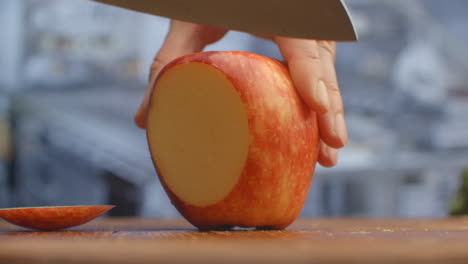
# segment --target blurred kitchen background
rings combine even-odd
[[[116,216],[127,215],[166,218],[179,217],[162,190],[152,165],[143,132],[133,124],[133,116],[144,93],[150,62],[163,41],[168,28],[168,19],[136,13],[83,0],[0,0],[0,207],[52,205],[101,204],[117,204],[110,214]],[[448,215],[450,203],[461,183],[460,176],[468,163],[468,27],[465,11],[468,7],[468,1],[460,0],[443,1],[433,0],[347,0],[360,36],[359,43],[342,43],[338,44],[337,70],[344,99],[350,142],[340,153],[339,165],[331,169],[317,168],[308,201],[303,211],[302,216],[441,217]],[[278,50],[272,43],[232,31],[220,42],[207,48],[211,50],[244,50],[280,58]]]

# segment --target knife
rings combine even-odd
[[[246,32],[259,35],[274,35],[298,38],[343,41],[357,41],[357,34],[347,7],[342,0],[212,0],[93,0],[102,3],[136,11],[159,16],[217,27]]]

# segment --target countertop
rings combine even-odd
[[[285,231],[260,231],[246,230],[199,232],[183,220],[166,220],[127,218],[102,218],[69,230],[60,232],[33,232],[18,228],[4,222],[0,222],[0,263],[170,263],[351,263],[468,263],[468,218],[460,218],[428,219],[299,219]]]

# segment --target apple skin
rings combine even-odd
[[[100,206],[67,206],[45,207],[28,207],[20,208],[0,209],[0,218],[2,218],[6,221],[19,226],[30,229],[47,231],[60,230],[83,224],[96,218],[111,210],[115,206],[107,205]]]
[[[286,65],[275,59],[248,52],[234,51],[197,52],[175,59],[163,68],[155,82],[167,71],[177,65],[194,62],[207,64],[224,73],[234,86],[246,108],[251,141],[248,151],[248,156],[242,173],[233,189],[224,199],[215,204],[204,207],[199,207],[188,204],[177,197],[168,187],[161,175],[151,147],[152,159],[160,180],[170,200],[180,213],[192,224],[201,230],[228,229],[235,226],[248,228],[253,227],[260,229],[284,229],[295,220],[303,208],[313,176],[319,148],[319,137],[316,113],[312,112],[300,98],[294,86]],[[157,90],[153,87],[151,98],[157,95]],[[150,135],[147,130],[148,144]],[[152,118],[149,114],[148,121]]]

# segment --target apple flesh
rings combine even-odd
[[[92,220],[102,215],[112,209],[115,206],[105,205],[100,206],[62,206],[40,207],[28,207],[18,208],[0,209],[0,217],[9,222],[15,225],[30,229],[47,231],[60,230],[80,225]]]
[[[172,203],[187,220],[200,229],[222,229],[236,226],[275,229],[283,229],[293,222],[299,214],[305,202],[317,160],[319,139],[316,115],[306,106],[297,93],[285,64],[274,59],[247,52],[218,52],[195,53],[177,59],[168,64],[159,74],[150,97],[146,127],[147,137],[152,159],[161,182]]]

